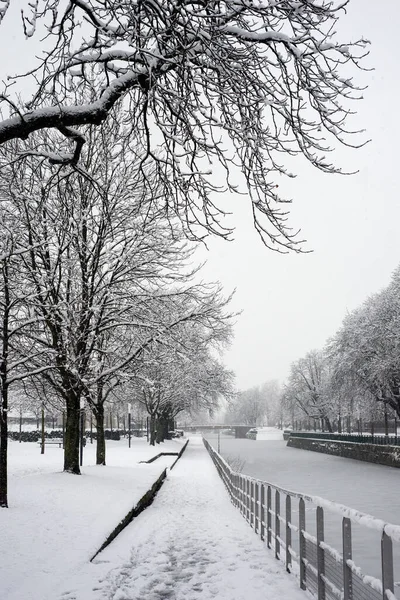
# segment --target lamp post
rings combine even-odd
[[[83,451],[84,443],[85,423],[84,402],[83,398],[82,400],[81,398],[80,405],[80,466],[84,465],[83,464]]]
[[[131,448],[131,403],[128,403],[128,447]]]
[[[20,407],[20,411],[19,426],[19,443],[23,442],[22,441],[22,407]]]
[[[44,404],[42,401],[41,412],[41,454],[45,454],[45,419]]]
[[[384,406],[384,416],[385,434],[386,438],[387,438],[389,433],[388,420],[388,415],[387,404],[385,401]]]

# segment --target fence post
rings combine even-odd
[[[279,559],[280,553],[280,544],[279,540],[280,536],[280,494],[278,490],[275,490],[275,558]]]
[[[260,500],[260,535],[262,540],[266,539],[265,538],[265,487],[263,483],[260,484],[261,489]]]
[[[246,480],[244,476],[242,476],[242,514],[246,519],[246,484],[247,486]]]
[[[253,527],[255,519],[254,514],[255,513],[254,508],[254,482],[252,479],[250,482],[250,526]]]
[[[387,410],[387,404],[385,401],[384,423],[385,433],[386,438],[388,437],[389,433],[388,415]]]
[[[324,516],[322,507],[318,506],[316,513],[317,537],[317,560],[318,582],[318,600],[325,600],[325,583],[323,577],[325,574],[325,569],[324,550],[321,545],[324,540]]]
[[[347,561],[352,559],[352,546],[351,523],[350,519],[346,517],[343,517],[342,524],[342,532],[343,554],[343,572],[344,594],[344,600],[352,600],[353,596],[352,581],[352,572],[350,567],[348,566]]]
[[[259,486],[258,482],[255,482],[255,516],[254,525],[255,533],[258,533],[259,529]]]
[[[292,545],[291,524],[291,498],[288,494],[286,497],[286,570],[290,573],[291,566],[292,562],[290,551]]]
[[[306,528],[305,507],[305,503],[303,498],[300,498],[299,503],[299,555],[300,577],[300,588],[306,591],[306,567],[305,563],[306,555],[306,542],[304,536],[304,532]]]
[[[246,478],[246,520],[250,522],[250,480]]]
[[[381,550],[382,572],[382,582],[383,600],[387,600],[386,590],[390,590],[393,595],[394,591],[394,583],[393,560],[393,547],[392,540],[389,535],[386,534],[385,530],[383,530],[381,542]]]
[[[271,488],[268,484],[267,493],[267,544],[268,548],[271,548],[272,544],[271,545],[272,534],[271,527],[272,529],[271,509],[272,505],[271,492]]]

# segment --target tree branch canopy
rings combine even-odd
[[[53,163],[77,165],[83,143],[86,124],[101,125],[117,102],[122,103],[132,139],[142,141],[139,153],[143,170],[151,164],[156,170],[158,184],[165,185],[166,210],[178,214],[186,226],[188,236],[199,240],[200,232],[228,237],[232,231],[223,225],[224,210],[213,203],[216,191],[244,192],[251,197],[254,225],[268,247],[278,250],[298,249],[298,239],[287,224],[287,212],[281,204],[288,201],[278,195],[275,175],[293,176],[282,163],[284,156],[302,154],[317,168],[329,173],[341,171],[325,158],[336,142],[357,146],[363,143],[348,130],[349,101],[361,97],[349,67],[360,67],[360,61],[366,54],[366,40],[360,39],[350,44],[340,44],[335,35],[337,22],[347,3],[330,0],[280,0],[272,2],[249,3],[245,0],[208,2],[193,0],[144,0],[140,2],[118,3],[111,0],[36,0],[23,13],[24,32],[27,37],[46,35],[41,57],[32,71],[21,76],[34,81],[35,91],[31,99],[23,104],[12,94],[13,77],[9,78],[0,100],[10,113],[0,124],[0,144],[19,138],[24,139],[41,128],[55,128],[75,146],[73,151],[48,155]],[[0,20],[4,26],[11,1],[1,3]],[[82,132],[66,135],[69,127],[83,127]],[[85,100],[76,103],[76,89]],[[242,183],[238,183],[234,173],[241,173]]]

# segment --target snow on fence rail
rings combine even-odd
[[[287,571],[298,575],[300,588],[309,591],[321,600],[397,600],[394,591],[393,541],[400,542],[400,526],[392,525],[361,512],[316,496],[309,496],[288,490],[266,482],[233,471],[224,460],[204,438],[202,439],[230,495],[232,501],[257,534],[261,537],[274,552],[277,559],[284,561]],[[352,559],[352,539],[351,526],[353,522],[381,533],[381,551],[382,579],[365,575]],[[324,510],[332,511],[342,517],[342,548],[341,552],[324,542]],[[312,503],[316,508],[316,537],[306,530],[306,502]],[[296,504],[293,511],[292,504]]]

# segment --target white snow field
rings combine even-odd
[[[94,560],[94,564],[84,563],[56,598],[62,600],[303,600],[310,596],[298,588],[297,579],[285,573],[284,565],[274,559],[272,551],[268,550],[233,506],[201,439],[193,436],[182,458],[170,473],[153,504],[128,526],[109,547]]]
[[[144,439],[132,438],[132,447],[128,449],[128,440],[107,442],[107,467],[95,466],[95,444],[86,446],[81,476],[63,473],[63,450],[57,446],[47,446],[44,455],[40,454],[40,444],[9,442],[9,509],[0,509],[0,600],[37,600],[54,599],[63,583],[73,581],[75,572],[80,565],[87,563],[120,521],[133,507],[159,476],[164,468],[172,464],[176,457],[162,457],[150,464],[137,464],[141,460],[146,460],[158,453],[166,451],[177,452],[181,449],[183,441],[171,440],[153,448],[148,445]]]
[[[91,563],[90,558],[115,526],[151,485],[172,457],[161,458],[150,464],[136,464],[155,453],[180,449],[182,441],[175,440],[151,449],[141,440],[133,440],[132,448],[128,449],[126,441],[108,443],[108,467],[94,466],[94,444],[85,450],[85,466],[81,477],[62,473],[62,449],[50,446],[42,457],[36,444],[10,442],[10,508],[0,510],[0,600],[279,600],[304,600],[308,594],[299,590],[297,579],[289,575],[234,508],[201,439],[198,435],[190,439],[187,449],[168,477],[152,505],[140,515]]]

